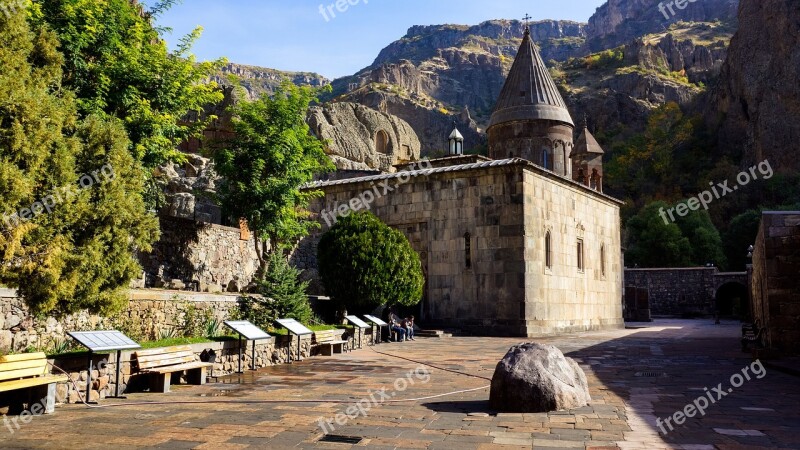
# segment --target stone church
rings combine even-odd
[[[430,161],[407,164],[398,154],[396,172],[317,182],[308,187],[325,192],[311,207],[322,224],[322,229],[302,242],[293,261],[314,278],[316,245],[320,237],[336,220],[337,215],[364,207],[406,235],[421,258],[426,279],[425,293],[416,317],[425,326],[451,327],[482,335],[533,337],[539,335],[622,327],[622,273],[620,223],[620,201],[603,193],[603,151],[584,123],[576,135],[575,124],[527,29],[522,44],[497,102],[488,130],[489,158],[463,155],[459,132],[451,134],[450,156]]]

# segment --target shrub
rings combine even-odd
[[[340,219],[321,239],[318,250],[318,261],[320,276],[327,292],[340,305],[351,309],[370,308],[386,304],[411,306],[418,303],[422,298],[424,278],[419,257],[403,234],[382,223],[378,218],[368,212],[360,212]]]
[[[239,301],[239,314],[241,318],[247,320],[261,327],[271,327],[276,319],[285,318],[292,318],[302,323],[308,323],[312,319],[313,313],[306,292],[308,282],[299,280],[301,271],[291,266],[283,255],[278,251],[270,255],[266,272],[263,277],[258,283],[258,291],[265,299],[246,297]]]

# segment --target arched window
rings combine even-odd
[[[464,234],[464,239],[465,247],[464,245],[465,257],[465,267],[470,270],[471,266],[471,236],[468,232]]]
[[[584,272],[585,268],[584,253],[584,243],[582,239],[577,240],[577,264],[579,272]]]
[[[542,167],[548,170],[552,170],[552,158],[548,149],[543,149],[542,154]]]
[[[387,133],[383,130],[379,130],[375,138],[375,145],[377,153],[386,154],[390,154],[392,149],[391,148],[391,142]]]
[[[601,245],[600,253],[600,257],[601,273],[604,278],[606,275],[606,269],[605,250],[605,246]]]
[[[545,234],[545,263],[547,269],[552,269],[552,251],[551,234],[549,230]]]

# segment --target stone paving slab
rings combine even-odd
[[[381,345],[331,357],[312,358],[290,365],[276,366],[227,378],[221,383],[198,386],[176,386],[170,394],[137,393],[124,400],[103,400],[101,409],[74,405],[59,406],[54,415],[37,417],[17,429],[7,420],[0,426],[1,448],[98,448],[119,450],[131,448],[254,449],[266,448],[485,449],[709,449],[800,448],[800,386],[797,379],[769,368],[761,379],[753,377],[734,389],[731,377],[753,364],[748,355],[738,351],[739,323],[729,322],[715,327],[710,321],[661,320],[642,328],[526,340],[553,344],[578,361],[586,372],[593,400],[589,406],[575,410],[533,414],[508,414],[489,409],[487,381],[506,350],[524,339],[457,337]],[[703,412],[663,431],[657,426],[721,384],[723,395]],[[332,434],[363,438],[357,445],[322,442],[323,427]],[[364,407],[367,415],[358,414],[357,403]]]

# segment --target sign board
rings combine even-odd
[[[294,319],[279,319],[275,321],[282,326],[287,329],[292,333],[299,336],[313,334],[313,332],[300,323]]]
[[[366,323],[356,316],[352,315],[345,316],[345,318],[354,325],[360,328],[371,328],[371,325],[370,325]]]
[[[225,321],[224,324],[239,334],[247,340],[262,340],[271,338],[271,336],[267,333],[250,322],[245,320],[241,321]]]
[[[113,331],[96,331],[74,332],[68,332],[67,334],[94,353],[95,352],[137,349],[142,347],[140,345],[129,338],[119,331],[111,330]]]
[[[388,324],[382,320],[374,316],[370,315],[364,315],[365,318],[371,322],[379,326],[388,326]]]

